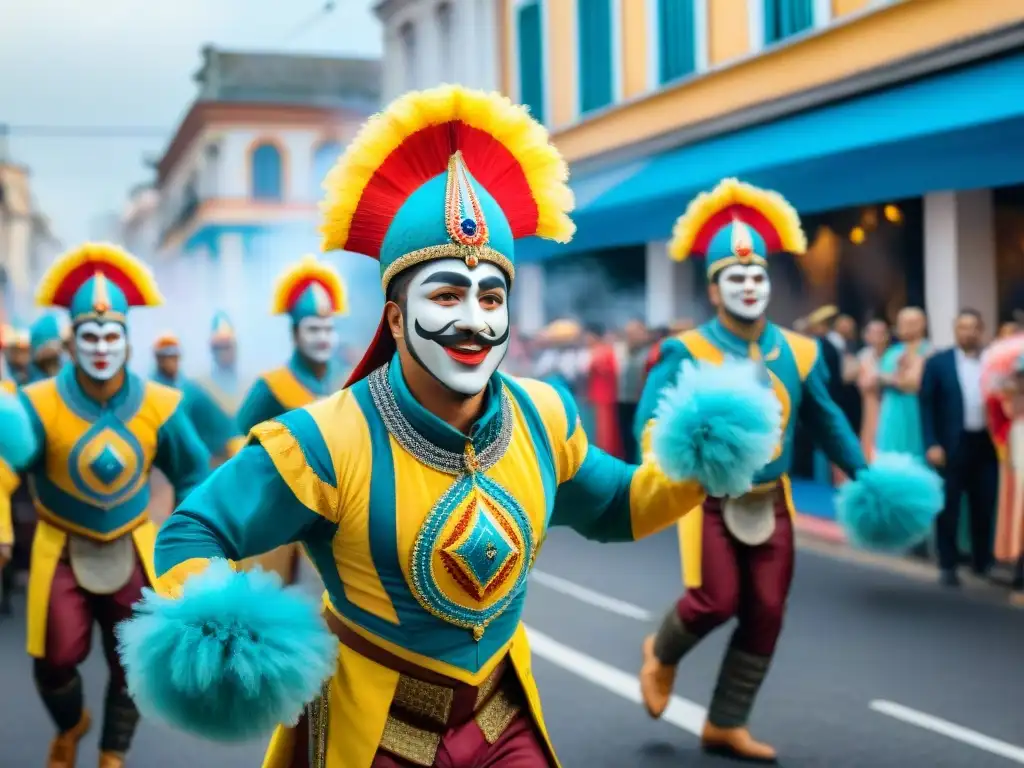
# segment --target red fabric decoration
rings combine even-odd
[[[350,387],[366,377],[372,372],[386,363],[390,362],[397,349],[395,341],[387,324],[386,316],[383,316],[374,337],[362,359],[350,375],[345,387]]]
[[[535,234],[538,220],[538,210],[522,168],[509,150],[488,133],[457,121],[421,129],[409,137],[387,157],[371,178],[361,196],[344,249],[379,258],[381,245],[396,214],[412,193],[428,181],[446,172],[451,155],[461,149],[466,167],[480,185],[493,196],[508,220],[514,239]]]
[[[738,219],[753,229],[764,239],[768,253],[781,251],[781,240],[779,234],[771,223],[769,219],[756,209],[742,205],[734,204],[720,211],[711,217],[700,230],[694,241],[692,252],[699,255],[706,255],[711,239],[722,229],[731,223],[734,219]]]
[[[62,282],[56,293],[53,303],[56,306],[69,307],[75,294],[81,287],[86,282],[98,272],[102,274],[120,289],[125,296],[129,306],[145,306],[145,299],[133,281],[122,271],[105,262],[84,262],[69,272]]]

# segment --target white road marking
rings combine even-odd
[[[573,598],[579,601],[615,614],[640,621],[647,622],[653,619],[652,614],[645,609],[627,602],[605,595],[551,574],[534,569],[530,575],[531,580],[547,588]]]
[[[1020,764],[1024,764],[1024,748],[1007,743],[985,735],[973,730],[893,702],[882,700],[874,700],[869,705],[870,709],[906,723],[928,730]]]
[[[526,627],[533,654],[632,703],[643,706],[637,675],[625,672],[563,644],[530,627]],[[702,731],[706,716],[706,709],[684,698],[673,695],[669,705],[661,720],[683,730],[699,736]]]

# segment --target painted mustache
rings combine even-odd
[[[436,331],[428,331],[421,326],[417,319],[414,324],[415,332],[423,339],[437,343],[444,347],[452,347],[469,344],[475,344],[484,347],[493,347],[501,345],[509,338],[510,326],[500,336],[496,337],[483,332],[475,332],[467,330],[452,330],[456,321],[451,321]]]

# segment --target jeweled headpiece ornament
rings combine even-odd
[[[683,261],[692,254],[705,257],[708,279],[714,277],[721,269],[733,264],[759,264],[767,267],[767,257],[775,253],[784,252],[800,255],[806,252],[807,242],[796,210],[779,193],[761,189],[729,177],[720,182],[712,191],[699,194],[689,205],[685,213],[677,219],[668,248],[669,257],[677,261]]]
[[[573,207],[567,164],[549,140],[547,131],[524,108],[499,95],[448,85],[404,95],[368,121],[326,178],[322,228],[324,250],[348,250],[378,259],[384,290],[398,273],[419,263],[444,258],[462,258],[470,268],[481,262],[496,264],[513,280],[515,273],[514,240],[532,236],[568,243],[576,229],[568,215]],[[390,359],[396,346],[383,320],[374,341],[349,382],[357,381]]]
[[[142,262],[125,250],[115,245],[102,243],[86,243],[59,256],[43,276],[37,291],[36,300],[40,306],[63,307],[69,310],[73,324],[89,320],[125,322],[129,307],[157,306],[163,303],[163,298],[150,271]]]

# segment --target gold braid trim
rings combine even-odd
[[[462,259],[469,265],[481,260],[494,264],[507,273],[510,281],[514,280],[515,268],[511,260],[496,250],[488,246],[470,246],[452,243],[426,247],[404,254],[389,265],[382,276],[382,286],[386,293],[389,284],[395,276],[406,269],[428,261],[450,258]]]

